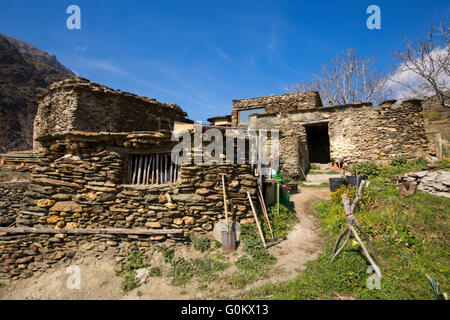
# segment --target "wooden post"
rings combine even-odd
[[[441,133],[435,133],[436,145],[436,156],[440,161],[442,158],[442,146]]]
[[[144,159],[143,175],[143,179],[142,183],[145,185],[147,185],[147,173],[148,169],[147,171],[148,165],[148,157],[147,155],[143,155]]]
[[[151,174],[151,184],[154,184],[155,183],[154,178],[155,180],[155,176],[156,160],[156,156],[154,155],[152,155],[152,159]]]
[[[159,178],[159,165],[160,167],[159,160],[159,154],[157,154],[156,157],[156,184],[159,184],[160,179]]]
[[[251,205],[252,210],[257,228],[261,238],[263,245],[264,248],[267,248],[267,245],[265,241],[262,229],[257,216],[251,196],[249,192],[247,192],[247,194],[249,201]]]
[[[166,155],[165,157],[164,155],[165,163],[165,183],[168,183],[169,181],[169,176],[170,178],[168,164],[169,157]]]
[[[29,233],[40,234],[122,234],[126,235],[130,234],[139,235],[150,235],[173,234],[182,234],[184,230],[180,229],[132,229],[114,228],[92,229],[61,229],[43,228],[21,227],[15,227],[11,228],[7,227],[0,227],[0,234],[4,233],[9,234],[25,234]]]

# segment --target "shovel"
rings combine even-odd
[[[224,179],[225,174],[222,174],[223,197],[224,198],[225,218],[226,227],[226,231],[222,231],[222,246],[224,251],[227,252],[234,252],[236,247],[236,235],[235,231],[231,230],[228,217],[227,202],[225,186],[225,177]]]

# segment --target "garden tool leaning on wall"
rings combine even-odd
[[[230,223],[228,215],[228,209],[226,193],[225,178],[225,174],[221,174],[222,178],[223,199],[224,203],[225,215],[225,231],[222,231],[222,242],[223,248],[225,252],[234,252],[236,248],[236,233],[234,229],[233,223],[232,222],[230,227]]]
[[[362,228],[354,216],[353,213],[357,203],[361,199],[362,190],[366,183],[364,180],[360,184],[357,195],[355,199],[350,206],[350,200],[348,194],[343,194],[342,199],[344,207],[346,214],[346,227],[344,231],[339,235],[337,239],[333,251],[333,255],[331,261],[332,263],[348,243],[352,232],[353,234],[363,250],[364,253],[371,264],[375,272],[380,279],[382,278],[381,272],[375,261],[379,262],[369,238],[365,231]],[[369,253],[364,244],[360,238],[355,228],[355,227],[362,233],[370,249],[372,256]],[[343,245],[337,250],[339,244],[342,239],[347,233],[346,239]]]

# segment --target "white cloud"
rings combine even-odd
[[[386,89],[391,90],[395,99],[402,100],[409,98],[417,97],[417,90],[424,96],[430,96],[435,94],[429,90],[423,89],[421,88],[427,84],[426,80],[413,71],[405,67],[405,64],[401,64],[386,82]],[[450,87],[450,75],[444,71],[439,73],[437,79],[441,87],[449,89]],[[437,48],[429,54],[434,58],[447,54],[448,47],[446,48]],[[416,92],[412,92],[412,87]],[[408,86],[402,85],[402,83],[407,85]]]

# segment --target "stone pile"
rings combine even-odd
[[[432,194],[437,196],[450,198],[450,171],[440,170],[434,171],[424,171],[409,173],[404,177],[401,178],[404,180],[415,183],[418,191]]]

